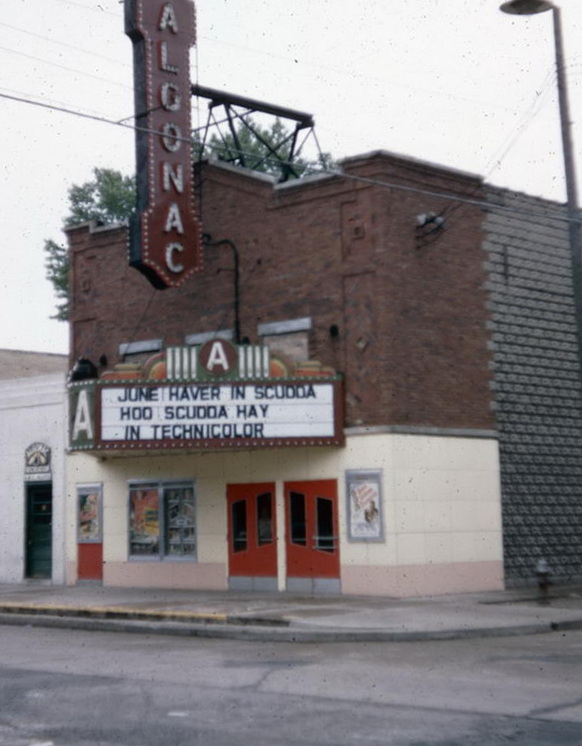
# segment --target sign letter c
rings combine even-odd
[[[184,269],[184,265],[180,263],[176,263],[174,259],[174,252],[183,253],[184,247],[180,243],[174,242],[166,246],[165,254],[166,266],[171,272],[178,273],[182,272]]]

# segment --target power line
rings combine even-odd
[[[35,33],[6,23],[0,22],[0,26],[45,41],[55,45],[76,51],[89,56],[98,58],[108,62],[128,68],[131,66],[126,63],[88,50],[77,46],[60,41],[57,41],[46,36]]]
[[[92,7],[78,2],[73,2],[73,0],[52,0],[68,6],[72,6],[80,8],[84,10],[109,15],[118,19],[120,18],[120,14],[109,11],[105,9],[100,5],[94,3]]]
[[[11,89],[4,86],[0,86],[0,92],[4,91],[4,92],[8,94],[12,94],[15,98],[20,97],[20,99],[34,103],[34,93],[24,92],[20,90]],[[50,99],[54,103],[51,105],[56,107],[58,105],[66,108],[66,103],[57,99]]]
[[[526,130],[540,110],[543,103],[550,89],[550,85],[555,77],[555,72],[552,66],[546,74],[539,91],[531,104],[521,117],[518,125],[505,138],[501,145],[495,150],[493,155],[489,160],[485,168],[485,173],[483,177],[483,181],[488,180],[491,175],[501,164],[504,159],[509,153],[519,138]],[[458,202],[448,206],[439,214],[443,217],[446,217],[447,225],[451,226],[451,219],[454,214],[463,204]],[[477,187],[473,192],[477,192],[482,187]]]
[[[537,213],[528,208],[521,209],[514,207],[499,205],[486,200],[476,199],[424,188],[410,186],[349,174],[333,169],[323,168],[319,170],[314,170],[313,174],[324,174],[384,188],[420,194],[446,200],[468,204],[488,210],[495,209],[503,212],[528,215],[528,216],[554,220],[560,222],[568,222],[572,219],[565,215],[549,215],[545,213]],[[0,93],[0,97],[17,102],[63,113],[100,123],[118,126],[135,131],[143,132],[160,136],[164,136],[163,132],[154,129],[138,126],[121,121],[112,120],[105,117],[88,114],[63,107],[59,107],[21,97]],[[189,137],[171,136],[173,140],[192,144]],[[582,219],[574,219],[574,222],[582,224]],[[281,164],[280,158],[276,160]]]
[[[529,107],[522,115],[519,122],[513,131],[506,137],[504,141],[497,149],[487,164],[485,178],[488,178],[498,167],[511,150],[519,138],[526,130],[540,111],[551,90],[551,85],[554,81],[556,74],[552,66],[548,71],[540,88]],[[499,151],[500,155],[496,156]]]
[[[132,90],[131,87],[119,82],[86,72],[44,59],[39,57],[2,46],[0,46],[0,50],[6,51],[12,54],[39,62],[45,65],[49,65],[60,69],[87,77],[121,87],[127,90]]]

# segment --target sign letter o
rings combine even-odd
[[[165,123],[162,132],[162,146],[169,152],[177,152],[182,146],[181,140],[182,134],[180,127],[178,125],[171,123]]]

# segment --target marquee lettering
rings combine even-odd
[[[159,69],[165,72],[175,74],[179,74],[179,66],[171,64],[168,60],[168,43],[165,41],[161,41],[158,46],[159,54]]]
[[[81,390],[78,395],[72,434],[72,441],[77,441],[82,434],[89,440],[93,440],[93,429],[91,411],[88,392],[87,390]]]
[[[166,265],[169,270],[174,273],[179,273],[183,271],[183,264],[176,262],[175,257],[175,253],[180,253],[181,255],[184,251],[184,247],[180,244],[175,242],[167,245],[165,258],[166,260]]]
[[[223,371],[227,371],[229,367],[228,361],[224,349],[223,344],[217,340],[212,345],[206,365],[207,370],[213,372],[217,366],[221,367]]]
[[[336,380],[265,379],[255,382],[238,380],[234,383],[223,381],[219,383],[191,382],[178,383],[167,380],[142,380],[135,381],[107,380],[71,385],[71,409],[70,446],[72,450],[100,451],[109,449],[205,447],[215,445],[221,448],[240,447],[341,444],[341,410],[337,401],[340,390]],[[208,368],[215,368],[217,377],[224,376],[224,366],[232,366],[231,353],[237,350],[228,341],[215,339],[201,346],[200,355],[205,347],[205,375],[211,375]],[[225,441],[237,441],[230,445]]]
[[[195,42],[195,10],[192,0],[125,0],[125,29],[134,46],[134,58],[138,203],[137,212],[130,224],[130,264],[144,273],[156,288],[177,287],[192,273],[201,269],[201,229],[194,212],[194,189],[192,167],[190,109],[189,50]],[[167,242],[168,234],[180,236],[180,241]]]
[[[164,191],[170,191],[172,187],[180,194],[184,192],[184,172],[182,164],[173,165],[168,162],[164,162],[162,165],[162,171],[163,187]]]
[[[180,210],[177,203],[173,203],[169,206],[164,232],[168,233],[174,230],[180,234],[184,234],[184,229],[180,212]]]
[[[169,29],[176,34],[178,33],[178,22],[174,11],[173,4],[169,2],[165,4],[163,8],[162,8],[159,26],[160,32]]]
[[[174,112],[180,110],[181,106],[181,96],[180,89],[174,84],[168,82],[163,84],[160,91],[161,104],[165,110]]]

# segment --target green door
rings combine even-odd
[[[52,486],[48,484],[28,484],[27,489],[27,514],[26,537],[26,565],[25,572],[27,578],[50,578],[52,574]]]

